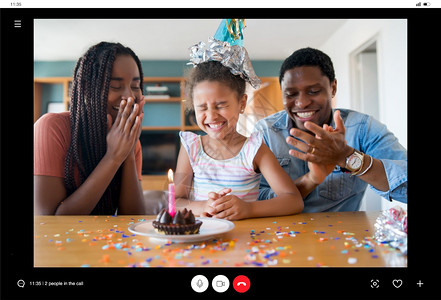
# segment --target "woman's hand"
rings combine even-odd
[[[142,117],[143,119],[142,107],[144,100],[142,99],[140,103],[136,103],[132,97],[129,97],[128,100],[121,100],[120,107],[115,121],[112,125],[112,118],[109,113],[107,116],[108,121],[107,148],[106,155],[110,155],[111,158],[115,160],[120,164],[125,160],[130,153],[134,151],[136,143],[139,138],[142,128]]]
[[[142,95],[138,103],[137,101],[138,109],[138,116],[140,119],[140,125],[138,131],[137,139],[138,141],[142,132],[142,122],[144,114],[143,111],[144,103],[145,105],[144,95]],[[134,153],[134,152],[136,145],[136,140],[133,146],[132,152]]]

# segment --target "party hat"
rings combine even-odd
[[[245,27],[245,23],[244,19],[223,19],[220,24],[214,36],[214,38],[218,40],[227,42],[231,45],[238,45],[243,47],[243,28]]]
[[[225,66],[229,68],[232,74],[241,76],[244,80],[248,82],[256,89],[260,87],[260,80],[255,73],[248,55],[247,51],[243,45],[243,30],[245,26],[245,22],[244,19],[223,19],[220,24],[213,38],[209,38],[208,44],[201,42],[189,48],[190,52],[190,62],[187,64],[193,64],[194,66],[207,61],[219,61]]]

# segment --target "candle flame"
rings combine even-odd
[[[173,173],[172,169],[169,169],[168,173],[168,177],[169,183],[173,183]]]

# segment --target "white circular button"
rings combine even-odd
[[[228,289],[230,284],[229,280],[226,276],[222,275],[218,275],[212,279],[212,285],[213,289],[219,293],[223,293],[224,292]]]
[[[205,276],[201,275],[197,275],[193,277],[191,281],[191,286],[194,291],[200,293],[206,291],[209,285],[208,279]]]

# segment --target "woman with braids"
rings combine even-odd
[[[143,75],[140,61],[132,50],[117,43],[102,42],[93,46],[78,60],[74,73],[70,112],[44,114],[34,125],[34,213],[47,215],[54,214],[91,214],[95,215],[106,214],[144,214],[142,187],[140,183],[141,175],[142,154],[139,139],[142,124],[144,99],[142,94],[143,86]]]

